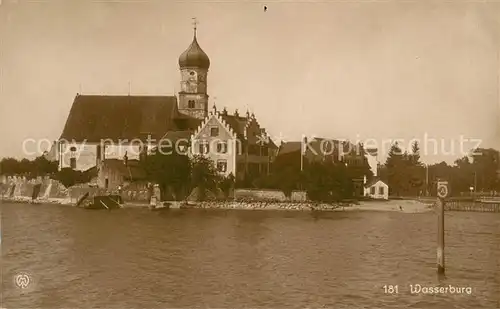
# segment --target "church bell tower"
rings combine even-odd
[[[204,119],[208,114],[207,74],[210,65],[210,61],[206,53],[202,50],[197,41],[196,33],[197,27],[196,28],[197,22],[194,18],[194,35],[193,40],[189,47],[179,56],[179,66],[181,74],[181,90],[179,93],[179,104],[178,109],[180,113],[199,119]]]

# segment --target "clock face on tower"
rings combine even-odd
[[[196,73],[195,71],[190,71],[192,72],[189,72],[188,80],[191,81],[196,81],[197,78]]]

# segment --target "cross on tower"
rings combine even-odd
[[[195,34],[196,34],[197,26],[198,22],[196,17],[191,18],[193,19],[193,25]]]

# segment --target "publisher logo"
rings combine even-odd
[[[28,274],[24,273],[20,273],[16,275],[14,279],[15,283],[18,288],[25,289],[29,286],[31,282],[31,278]]]

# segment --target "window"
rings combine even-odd
[[[211,127],[210,130],[210,136],[215,137],[219,135],[219,128],[217,127]]]
[[[70,167],[71,169],[75,169],[76,167],[76,158],[72,157],[71,159],[70,157]]]
[[[384,187],[379,187],[379,195],[384,195]]]
[[[220,153],[224,154],[227,153],[227,142],[218,142],[217,147],[217,152]]]
[[[226,172],[227,170],[227,161],[225,160],[218,160],[217,163],[217,170],[220,172]]]
[[[202,154],[207,154],[209,151],[209,143],[206,141],[202,141],[201,143],[200,141],[199,148],[199,153]]]
[[[375,188],[373,185],[370,189],[370,193],[371,195],[375,195]]]
[[[195,101],[193,100],[189,100],[188,103],[188,108],[195,108]]]

